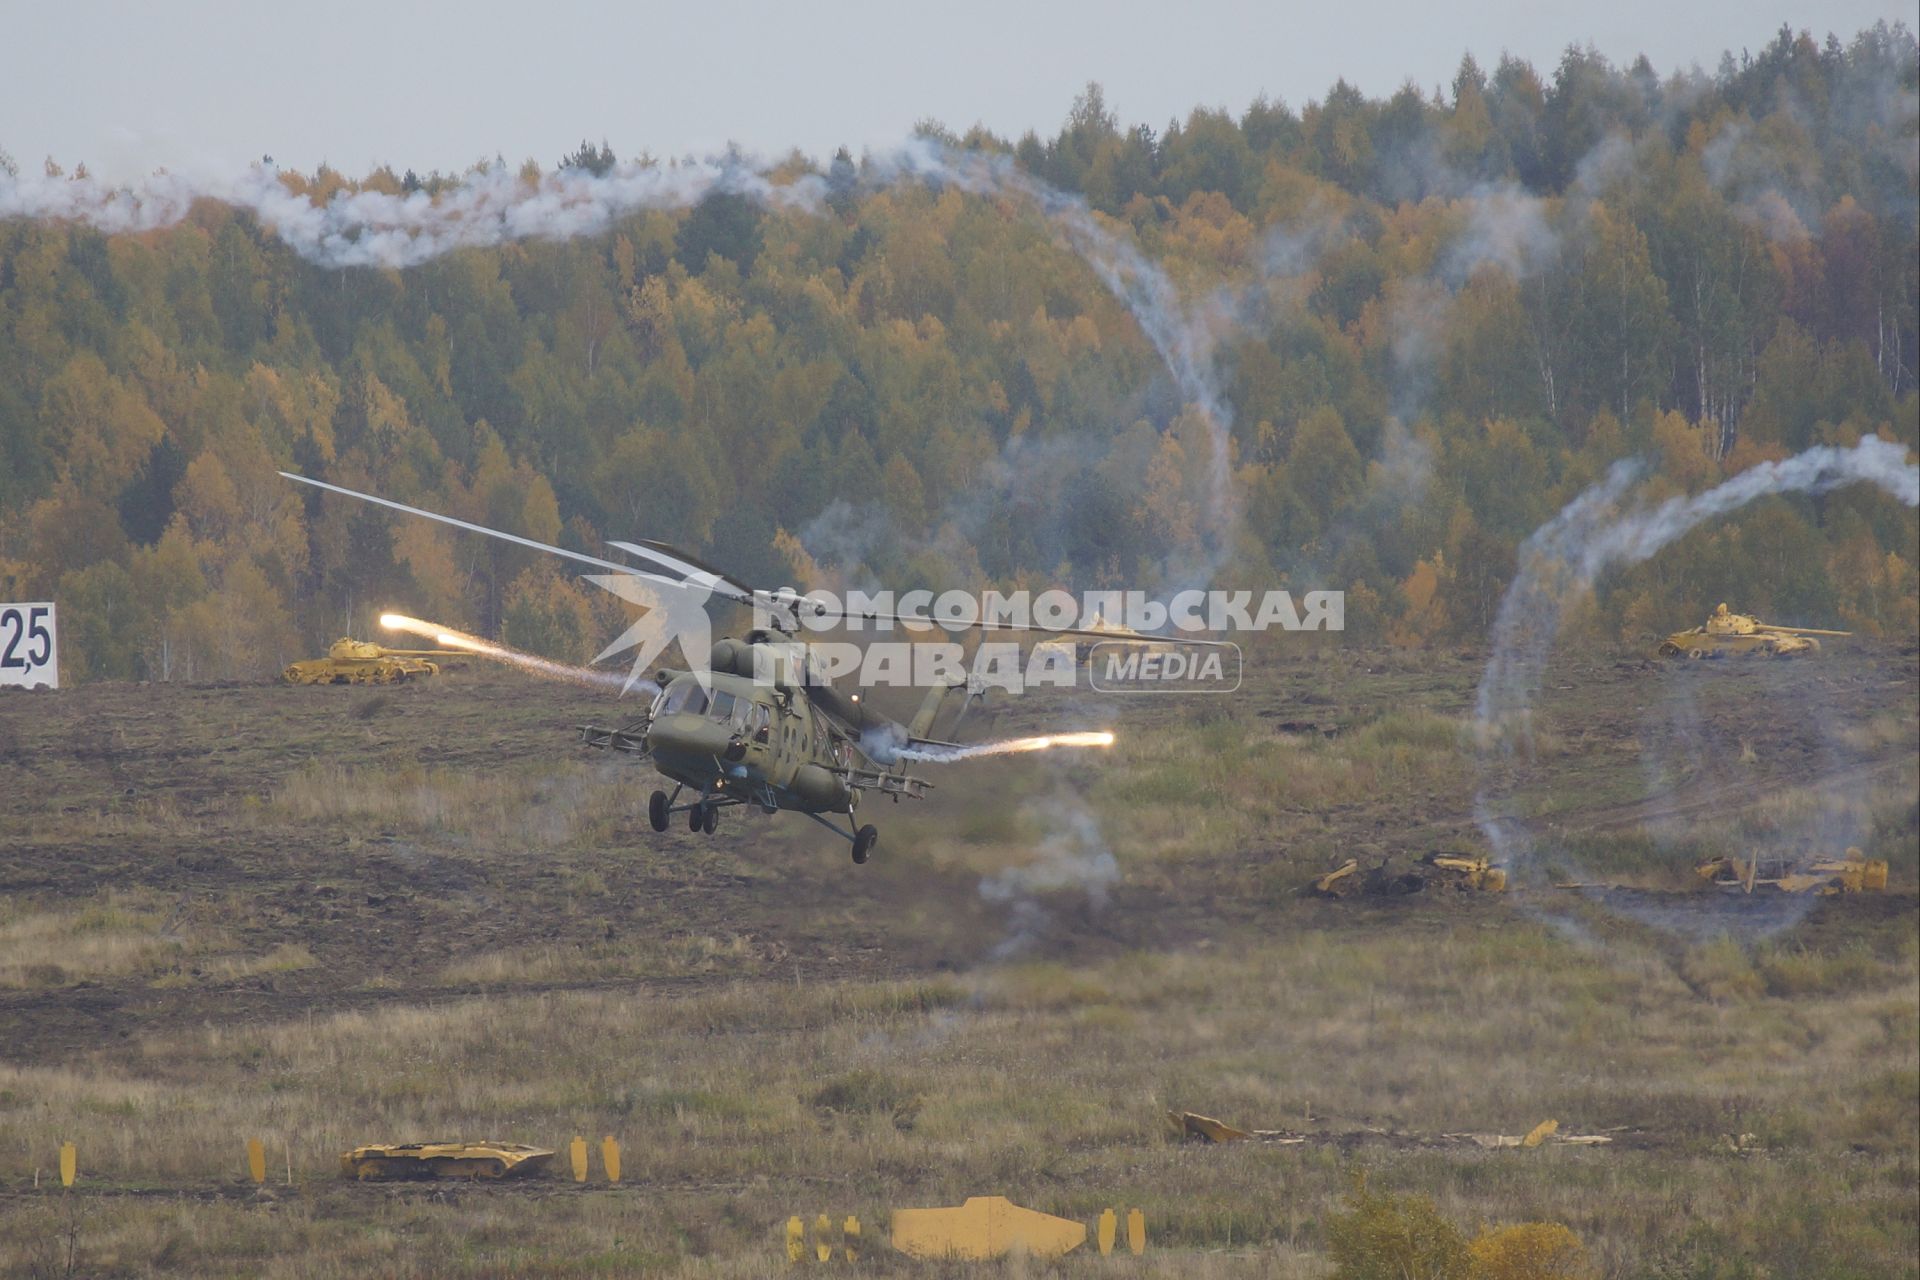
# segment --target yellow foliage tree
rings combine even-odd
[[[89,351],[76,355],[43,389],[41,411],[47,433],[59,451],[61,473],[85,492],[103,497],[113,495],[132,478],[167,429],[137,388],[110,374],[101,359]]]
[[[1578,1237],[1569,1228],[1557,1223],[1535,1222],[1484,1229],[1468,1245],[1478,1280],[1589,1280],[1597,1275]]]
[[[1714,445],[1720,433],[1712,423],[1692,424],[1679,411],[1668,411],[1657,415],[1653,427],[1654,442],[1660,451],[1662,471],[1690,491],[1701,489],[1718,479],[1718,469],[1714,460]]]
[[[592,657],[597,646],[593,610],[584,590],[577,582],[548,565],[540,564],[523,571],[508,587],[504,601],[502,630],[505,641],[514,647],[561,661],[583,662]]]
[[[1446,597],[1453,578],[1443,551],[1436,551],[1431,560],[1421,559],[1400,586],[1406,601],[1406,612],[1388,633],[1391,643],[1413,647],[1428,643],[1444,634],[1448,619]]]

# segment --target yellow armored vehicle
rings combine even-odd
[[[443,665],[432,660],[439,658],[457,658],[469,656],[454,650],[399,650],[349,638],[343,638],[332,643],[325,658],[294,662],[283,671],[283,679],[290,684],[307,685],[330,684],[386,684],[437,674]]]
[[[1703,626],[1669,635],[1660,645],[1658,651],[1663,656],[1684,656],[1695,658],[1747,655],[1783,657],[1812,654],[1820,650],[1819,637],[1846,637],[1852,633],[1844,631],[1786,627],[1767,624],[1753,617],[1730,612],[1726,603],[1721,603]]]
[[[1504,868],[1490,864],[1484,857],[1433,851],[1403,870],[1394,867],[1390,858],[1369,869],[1363,869],[1357,858],[1350,858],[1339,867],[1315,880],[1309,888],[1313,895],[1327,897],[1370,896],[1398,896],[1433,891],[1501,893],[1507,890],[1507,874]]]
[[[1885,859],[1868,859],[1858,847],[1849,847],[1841,858],[1737,857],[1718,857],[1697,866],[1696,873],[1710,884],[1725,891],[1752,893],[1758,890],[1824,896],[1887,892],[1889,866]]]
[[[533,1173],[543,1168],[555,1153],[551,1150],[510,1143],[447,1143],[374,1144],[355,1148],[341,1155],[342,1176],[363,1180],[379,1180],[454,1177],[495,1179]]]

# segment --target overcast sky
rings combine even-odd
[[[1590,43],[1619,64],[1644,51],[1662,72],[1697,63],[1711,70],[1723,49],[1760,48],[1783,23],[1845,38],[1878,19],[1912,21],[1913,0],[1820,0],[1779,9],[1751,0],[1486,0],[1452,7],[1426,0],[1185,0],[1117,0],[1104,4],[971,0],[938,6],[864,0],[643,3],[398,3],[175,0],[171,4],[8,1],[0,31],[0,145],[24,165],[49,157],[119,179],[156,168],[225,172],[269,153],[282,165],[308,171],[322,161],[355,175],[378,164],[449,171],[495,155],[552,165],[584,137],[606,138],[621,156],[711,154],[733,141],[758,154],[890,146],[928,116],[961,131],[978,121],[1006,137],[1057,130],[1076,91],[1097,79],[1124,123],[1164,124],[1200,105],[1240,111],[1262,92],[1299,108],[1343,76],[1377,97],[1411,79],[1426,89],[1449,81],[1464,50],[1490,68],[1504,50],[1528,59],[1547,75],[1569,42]]]

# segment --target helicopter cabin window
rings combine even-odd
[[[733,713],[735,699],[733,694],[721,689],[713,694],[711,705],[711,718],[724,722],[730,719]]]
[[[771,721],[769,708],[762,704],[755,704],[752,708],[751,725],[754,740],[763,744],[769,742]]]
[[[704,714],[707,708],[707,694],[695,680],[690,677],[678,682],[668,688],[660,709],[661,714],[680,712],[697,715]]]

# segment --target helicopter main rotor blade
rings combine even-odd
[[[614,544],[637,554],[648,555],[683,572],[698,572],[707,574],[714,578],[726,581],[744,591],[745,587],[740,585],[728,572],[696,558],[689,552],[660,540],[641,538],[635,540],[639,547],[624,542]]]
[[[595,557],[381,497],[356,491],[301,475],[282,471],[278,473],[284,478],[317,488],[510,542],[565,558],[668,585],[680,585],[676,580],[639,570],[629,565]]]
[[[643,540],[639,543],[611,540],[610,545],[680,575],[683,580],[694,582],[709,589],[712,593],[737,602],[752,604],[755,593],[733,581],[724,574],[674,553],[662,545]]]
[[[580,553],[421,508],[282,470],[278,474],[289,480],[580,562],[666,585],[682,585],[687,578],[713,579],[712,593],[742,604],[766,603],[796,614],[810,603],[804,595],[749,589],[659,543],[615,541],[609,544],[682,576],[674,578],[638,569],[633,566]],[[879,610],[837,611],[817,606],[807,612],[844,622],[851,618],[911,628],[936,628],[954,630],[1017,631],[1109,641],[1173,643],[1209,647],[1224,647],[1227,642],[1177,636],[1159,636],[1127,630],[1018,624],[979,619],[963,624],[950,624],[929,615],[903,615]]]

